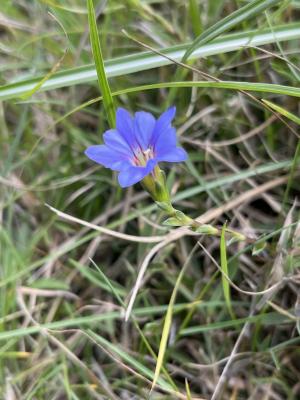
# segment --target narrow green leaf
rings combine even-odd
[[[195,36],[199,36],[202,32],[202,26],[201,17],[197,0],[189,0],[189,13],[193,30]]]
[[[105,108],[110,127],[113,128],[115,125],[115,110],[113,100],[108,82],[104,65],[104,61],[102,55],[100,42],[97,27],[96,18],[93,4],[93,0],[87,0],[88,10],[88,17],[90,33],[90,38],[94,60],[96,68],[99,86],[102,94],[104,107]]]
[[[70,285],[66,282],[53,278],[40,278],[42,279],[35,280],[30,286],[30,287],[38,289],[42,289],[61,290],[70,290]]]
[[[186,392],[187,400],[192,400],[191,392],[190,389],[189,384],[187,378],[185,380],[185,384]]]
[[[225,235],[226,231],[226,223],[225,223],[222,228],[221,234],[220,245],[221,267],[224,274],[222,274],[222,283],[223,291],[227,307],[230,314],[234,320],[234,316],[231,303],[230,288],[228,280],[227,281],[226,276],[228,276],[227,254],[226,245],[226,239]]]
[[[151,388],[151,392],[158,381],[164,358],[167,346],[167,343],[172,322],[172,318],[174,305],[176,298],[177,293],[182,279],[192,257],[197,248],[195,245],[189,256],[185,262],[179,274],[174,287],[170,300],[165,318],[159,349],[154,376]]]
[[[83,277],[90,281],[93,284],[101,288],[106,291],[111,292],[112,288],[111,290],[112,283],[108,284],[107,280],[102,281],[96,276],[95,272],[88,267],[81,264],[75,260],[71,259],[70,260],[70,264],[76,268],[77,268],[80,273],[81,273]],[[114,293],[121,297],[121,296],[125,296],[125,291],[122,287],[114,285],[113,290]],[[103,275],[102,278],[104,278]]]
[[[21,99],[24,100],[26,100],[30,98],[34,94],[43,86],[45,82],[53,76],[60,66],[67,53],[67,50],[66,50],[59,60],[58,60],[47,74],[38,82],[36,84],[32,89],[25,93],[21,95]]]
[[[139,373],[143,376],[152,379],[153,377],[153,372],[147,367],[137,360],[131,355],[129,354],[119,346],[116,345],[107,340],[103,337],[95,333],[91,329],[87,330],[88,335],[101,345],[107,349],[111,352],[118,355],[121,359],[135,369]],[[169,392],[174,392],[173,387],[169,385],[166,381],[159,377],[158,383],[161,388]]]
[[[230,14],[206,30],[200,35],[195,39],[186,51],[182,59],[183,62],[187,60],[192,53],[200,46],[202,46],[221,35],[222,33],[226,32],[236,25],[257,15],[268,8],[277,4],[281,2],[281,0],[254,0],[247,4],[243,7]]]
[[[286,205],[287,201],[290,191],[291,186],[292,186],[296,170],[299,163],[300,157],[300,139],[298,139],[298,141],[294,155],[293,162],[291,166],[290,172],[286,188],[283,199],[283,204]],[[271,108],[285,117],[299,125],[300,125],[300,118],[294,114],[279,106],[267,100],[262,99],[262,101],[266,104]]]
[[[99,273],[101,277],[105,282],[110,289],[112,294],[116,297],[120,304],[125,307],[125,304],[118,291],[111,282],[106,276],[95,262],[91,259],[90,260]]]
[[[300,118],[294,114],[281,107],[270,101],[263,99],[262,98],[262,102],[269,106],[271,108],[275,111],[279,113],[283,116],[300,125]]]
[[[214,82],[206,81],[184,81],[182,82],[166,82],[127,88],[112,92],[112,96],[119,96],[119,95],[158,89],[165,88],[174,88],[172,87],[181,88],[194,87],[223,89],[236,90],[241,90],[253,92],[261,92],[285,95],[296,97],[300,97],[300,89],[296,87],[273,84],[248,82],[224,81]],[[74,113],[79,111],[99,101],[103,101],[103,96],[93,99],[81,104],[58,119],[55,124],[59,123]],[[1,93],[0,98],[1,100]]]
[[[298,138],[298,141],[295,152],[292,165],[291,167],[289,176],[283,200],[283,204],[286,204],[289,196],[290,189],[294,180],[295,175],[297,168],[299,164],[300,158],[300,141]]]
[[[55,330],[59,329],[76,328],[83,326],[91,326],[104,324],[108,321],[124,319],[123,311],[104,311],[101,313],[96,315],[95,313],[81,317],[69,318],[64,319],[37,325],[25,327],[22,326],[16,329],[0,332],[0,342],[9,340],[13,338],[18,338],[41,332],[44,329],[51,329]],[[133,313],[134,317],[147,317],[166,313],[169,305],[161,305],[157,306],[149,306],[135,309]],[[195,306],[200,309],[205,308],[211,308],[220,307],[225,303],[222,301],[213,300],[213,301],[197,303]],[[173,310],[177,312],[190,309],[192,303],[175,304]],[[5,322],[6,318],[0,318],[0,323]],[[237,305],[242,304],[238,302]]]
[[[243,318],[214,322],[205,325],[191,326],[182,330],[180,334],[181,337],[186,336],[192,335],[196,335],[200,333],[209,332],[214,330],[227,329],[227,328],[234,329],[238,329],[240,326],[245,324],[246,322],[253,323],[259,322],[262,325],[269,326],[281,324],[294,324],[294,322],[288,317],[281,315],[277,312],[270,312]]]
[[[217,54],[223,54],[227,52],[238,50],[245,46],[251,45],[256,46],[277,42],[300,38],[300,23],[282,25],[272,29],[266,29],[259,31],[249,31],[230,34],[218,38],[206,45],[198,47],[192,55],[193,59],[205,57]],[[105,71],[108,78],[119,76],[172,64],[171,61],[159,55],[147,51],[112,59],[105,62]],[[87,65],[82,67],[78,67],[58,72],[49,78],[42,86],[40,90],[48,90],[81,84],[93,81],[97,78],[97,73],[94,65]],[[33,89],[42,77],[34,77],[26,79],[0,87],[0,100],[15,98]],[[162,53],[179,62],[190,45],[189,43],[179,45],[167,48],[161,50]]]

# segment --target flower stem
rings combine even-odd
[[[165,173],[157,166],[153,169],[153,173],[147,176],[141,181],[144,188],[151,196],[157,205],[168,217],[164,222],[164,225],[171,226],[183,227],[183,226],[187,227],[196,233],[217,236],[221,236],[221,229],[208,224],[202,224],[196,220],[188,216],[181,211],[174,208],[171,202],[170,195],[166,183]],[[226,227],[226,233],[230,235],[233,240],[238,241],[246,240],[246,237],[242,234]]]

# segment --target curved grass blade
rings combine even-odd
[[[225,223],[222,228],[221,232],[220,245],[220,254],[221,268],[224,274],[222,274],[222,284],[225,301],[230,315],[232,319],[235,319],[233,312],[231,303],[230,288],[228,280],[226,278],[228,275],[227,253],[226,246],[226,239],[225,235],[226,231],[226,223]]]
[[[118,355],[123,361],[127,363],[132,367],[140,374],[144,377],[151,379],[153,378],[153,374],[151,370],[139,361],[129,354],[119,346],[107,340],[103,337],[95,333],[91,329],[87,329],[87,333],[91,338],[114,354]],[[158,383],[161,388],[166,391],[172,393],[175,391],[171,385],[161,378],[160,378]]]
[[[298,141],[295,152],[293,160],[291,167],[289,176],[286,188],[283,199],[283,204],[286,205],[287,201],[297,168],[300,158],[300,141],[298,138]],[[279,113],[283,116],[294,122],[299,125],[300,125],[300,118],[294,114],[279,106],[267,100],[262,99],[262,102],[266,104],[275,111]]]
[[[300,39],[300,23],[279,26],[273,30],[267,29],[260,32],[250,31],[240,33],[230,34],[219,38],[206,45],[198,47],[192,55],[192,58],[197,58],[224,53],[237,50],[249,45],[258,46],[270,43],[295,39]],[[152,52],[146,51],[105,61],[105,72],[107,78],[115,77],[171,64],[171,61],[163,57]],[[94,65],[87,65],[87,66],[70,69],[56,73],[41,86],[40,90],[50,90],[94,81],[97,77],[97,73]],[[34,77],[17,82],[5,85],[0,88],[0,100],[15,98],[33,89],[38,82],[43,78],[39,77]],[[190,44],[184,44],[163,49],[162,53],[179,62]]]
[[[182,279],[192,257],[198,247],[196,244],[191,252],[189,256],[185,262],[179,274],[174,287],[172,293],[170,300],[165,318],[159,349],[154,376],[151,388],[151,392],[159,380],[161,368],[162,369],[164,357],[166,351],[169,334],[171,328],[173,311],[177,293]]]
[[[208,81],[184,81],[182,82],[165,82],[161,83],[137,86],[112,92],[112,96],[118,96],[124,94],[128,94],[143,91],[174,87],[179,88],[199,87],[206,88],[210,87],[213,88],[236,90],[252,91],[286,95],[294,97],[300,97],[300,89],[295,87],[280,85],[264,83],[241,82],[227,81],[212,82]],[[55,121],[54,125],[61,122],[72,114],[81,110],[95,103],[103,100],[102,95],[79,105]],[[267,100],[261,100],[264,102],[267,104]]]
[[[24,100],[26,100],[28,99],[36,93],[42,87],[45,82],[53,76],[60,66],[65,57],[67,53],[68,49],[67,49],[57,62],[54,65],[51,69],[35,86],[30,90],[26,93],[25,93],[20,97]]]
[[[289,119],[299,125],[300,125],[300,119],[299,117],[274,103],[270,101],[263,99],[261,99],[261,101],[270,107],[270,108],[279,113],[283,116]]]
[[[201,34],[203,30],[201,21],[201,17],[199,9],[199,5],[197,4],[197,0],[189,0],[189,13],[194,34],[197,36],[198,36]]]
[[[268,8],[273,6],[282,1],[280,0],[254,0],[248,4],[232,13],[221,20],[206,30],[200,35],[195,39],[186,51],[182,59],[182,62],[185,62],[198,47],[203,45],[214,39],[238,24],[253,17],[257,15]]]
[[[115,125],[115,110],[113,100],[107,78],[101,48],[98,32],[94,8],[93,4],[93,0],[87,0],[88,10],[88,17],[90,32],[90,38],[92,49],[100,90],[102,94],[104,107],[106,112],[110,127],[113,128]]]

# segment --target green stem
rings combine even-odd
[[[196,233],[217,236],[221,236],[221,229],[207,224],[203,224],[188,216],[181,211],[174,208],[171,202],[170,195],[166,183],[165,173],[157,166],[153,169],[153,173],[145,177],[142,181],[142,185],[144,188],[151,196],[158,206],[169,218],[165,221],[163,225],[187,227]],[[234,239],[240,241],[246,240],[246,237],[240,233],[226,227],[226,233],[230,235]]]

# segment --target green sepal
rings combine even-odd
[[[167,202],[159,201],[155,201],[155,202],[159,208],[160,208],[167,213],[173,213],[174,210],[171,204]]]
[[[246,239],[245,235],[242,234],[242,233],[232,230],[228,228],[226,228],[226,232],[230,233],[233,237],[232,239],[235,239],[235,242],[240,241],[245,241]]]
[[[169,200],[169,195],[168,190],[164,182],[155,181],[154,183],[155,191],[155,200],[157,200],[160,202],[168,202]]]
[[[203,224],[204,225],[199,225],[199,227],[194,227],[193,230],[194,232],[202,234],[217,235],[219,234],[219,230],[211,225]]]
[[[175,226],[191,226],[193,222],[193,220],[182,212],[178,210],[173,209],[173,210],[172,214],[175,215],[163,222],[164,225]]]
[[[163,225],[168,226],[176,226],[174,227],[182,226],[182,224],[178,219],[174,217],[171,217],[169,218],[164,221],[163,220]]]
[[[191,225],[193,222],[193,220],[189,217],[185,215],[182,211],[176,210],[175,213],[175,217],[181,224],[182,225]]]

